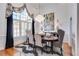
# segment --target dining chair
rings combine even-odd
[[[63,55],[63,51],[62,46],[65,33],[64,30],[60,29],[58,29],[58,35],[57,33],[58,39],[58,41],[53,42],[53,46],[60,48],[60,50],[61,54],[59,55]]]
[[[23,47],[22,51],[26,54],[28,53],[32,53],[36,56],[38,56],[38,54],[36,50],[36,42],[34,34],[33,36],[30,30],[29,32],[28,30],[27,35],[27,39],[25,43],[27,44],[23,44],[27,46]],[[31,46],[30,42],[31,38],[30,38],[32,35],[33,45]]]

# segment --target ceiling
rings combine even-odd
[[[52,8],[56,9],[54,8],[59,8],[65,6],[65,7],[69,4],[67,3],[26,3],[27,8],[30,13],[30,14],[34,14],[35,15],[39,14],[39,12],[40,11],[40,12],[41,14],[42,12],[41,13],[42,9],[43,11],[46,10],[50,9],[51,11]],[[16,3],[15,6],[18,7],[22,5],[22,2],[21,4],[19,3],[20,4]],[[40,5],[40,10],[39,11],[39,8]]]
[[[40,3],[40,13],[42,13],[42,11],[49,10],[47,9],[52,10],[54,7],[54,9],[65,8],[65,10],[68,5],[68,3],[64,4],[64,3],[59,4],[61,3]],[[39,12],[39,3],[27,3],[26,6],[27,4],[27,8],[29,12],[35,14],[36,16]]]

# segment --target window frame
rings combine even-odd
[[[14,36],[15,35],[14,32],[14,27],[13,28],[13,37],[22,37],[27,35],[25,34],[26,35],[22,35],[22,22],[26,23],[28,24],[23,26],[27,26],[26,30],[28,30],[28,26],[29,28],[28,23],[31,23],[32,25],[32,18],[28,15],[26,17],[24,16],[27,20],[21,20],[21,13],[18,20],[17,18],[16,20],[14,17],[13,21],[18,21],[19,23],[19,36]],[[31,19],[31,21],[29,21],[28,17],[30,17]],[[16,19],[17,17],[17,14],[12,15],[15,16],[16,16]],[[16,13],[16,12],[15,11],[15,13]],[[26,13],[27,13],[27,12],[26,11]],[[22,16],[23,16],[23,15],[22,14]],[[14,26],[14,23],[13,25]],[[31,29],[30,28],[30,30],[31,30]],[[16,34],[17,34],[17,33],[16,32]]]

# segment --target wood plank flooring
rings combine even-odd
[[[0,52],[0,56],[14,56],[17,52],[17,50],[13,48],[8,48],[10,49],[1,50]],[[66,56],[71,56],[72,54],[72,48],[66,43],[63,44],[64,54]]]

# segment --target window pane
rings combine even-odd
[[[16,34],[17,37],[21,35],[20,34],[18,31]]]
[[[28,30],[31,30],[32,26],[31,27],[32,23],[30,21],[28,24]]]
[[[28,16],[28,14],[25,8],[23,12],[21,12],[21,15],[26,16]]]
[[[20,13],[13,12],[13,19],[16,20],[20,20]]]
[[[21,22],[21,35],[24,36],[26,35],[26,26],[25,28],[26,24],[25,22]]]
[[[25,8],[24,11],[20,13],[13,12],[13,20],[14,18],[13,25],[13,31],[14,37],[21,36],[25,36],[26,34],[26,30],[31,30],[32,26],[31,28],[32,23],[31,25],[32,21],[32,19],[28,14]],[[20,25],[21,23],[21,27]],[[20,33],[21,33],[21,34],[20,35]]]
[[[14,11],[13,13],[13,19],[16,20],[17,19],[17,15]]]
[[[25,22],[25,28],[27,31],[27,22]]]
[[[28,18],[27,16],[28,22],[32,22],[32,18],[28,16]]]
[[[22,20],[26,21],[27,19],[28,13],[26,12],[26,8],[22,13],[21,11],[21,20]]]
[[[19,21],[13,21],[13,33],[14,37],[19,36],[20,33],[19,28]]]
[[[27,20],[27,17],[21,15],[21,20],[25,20],[23,21]]]
[[[20,13],[17,13],[17,20],[20,20]]]

